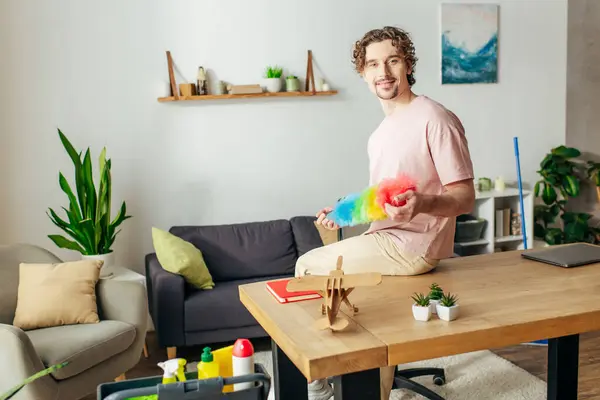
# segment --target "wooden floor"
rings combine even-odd
[[[579,393],[579,400],[589,400],[593,399],[600,400],[600,332],[582,335],[580,341]],[[543,380],[546,380],[547,354],[547,347],[519,345],[500,349],[492,349],[493,352],[506,359]],[[151,331],[148,335],[147,341],[149,352],[149,358],[142,357],[139,364],[126,374],[128,379],[157,375],[162,375],[162,370],[157,366],[158,362],[166,360],[166,350],[158,347],[154,334]],[[204,346],[185,348],[178,352],[178,356],[191,360],[198,360]],[[270,343],[267,339],[252,341],[257,351],[269,349]],[[213,344],[214,349],[231,343]],[[95,400],[96,396],[90,395],[83,400]]]
[[[579,391],[578,400],[600,399],[600,332],[592,333],[580,335]],[[539,346],[527,346],[521,345],[498,349],[491,349],[497,354],[510,361],[534,375],[546,381],[547,355],[547,347]]]

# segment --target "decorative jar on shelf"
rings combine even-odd
[[[286,77],[286,91],[289,92],[296,92],[300,90],[300,86],[298,78],[295,76],[291,75]]]

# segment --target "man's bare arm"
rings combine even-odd
[[[445,192],[440,195],[423,195],[422,209],[418,211],[426,214],[443,217],[455,217],[462,214],[470,213],[473,209],[475,201],[475,192],[473,180],[469,179],[453,183],[445,186]]]

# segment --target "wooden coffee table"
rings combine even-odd
[[[275,399],[307,399],[307,380],[334,377],[335,399],[380,399],[379,368],[410,362],[511,345],[549,338],[548,355],[547,398],[554,400],[577,399],[578,381],[579,334],[600,329],[600,263],[566,269],[523,259],[520,250],[443,260],[434,271],[420,276],[400,277],[384,277],[380,286],[355,289],[349,298],[360,310],[354,317],[342,308],[352,324],[342,333],[315,329],[314,322],[321,317],[320,299],[280,305],[266,289],[264,281],[240,286],[240,299],[273,340]],[[459,320],[447,322],[434,317],[428,322],[416,321],[412,315],[410,296],[415,292],[427,293],[429,285],[434,282],[458,296],[461,309]]]

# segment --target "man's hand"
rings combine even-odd
[[[410,222],[413,218],[422,213],[436,216],[453,218],[459,215],[471,212],[473,208],[475,199],[475,194],[474,185],[472,180],[465,180],[450,184],[445,186],[445,192],[439,195],[422,194],[417,192],[409,191],[395,197],[396,204],[404,202],[407,204],[397,207],[389,204],[385,204],[386,212],[391,220],[398,222],[403,223]]]
[[[317,219],[317,223],[322,225],[326,228],[330,230],[335,230],[339,229],[339,226],[333,222],[333,221],[326,218],[328,214],[334,209],[330,207],[326,207],[322,209],[316,214]]]
[[[410,190],[400,195],[399,195],[394,198],[394,204],[400,204],[405,203],[405,204],[397,207],[387,203],[385,205],[385,210],[391,220],[401,223],[405,223],[410,221],[417,215],[423,212],[425,208],[426,196],[414,191]]]

